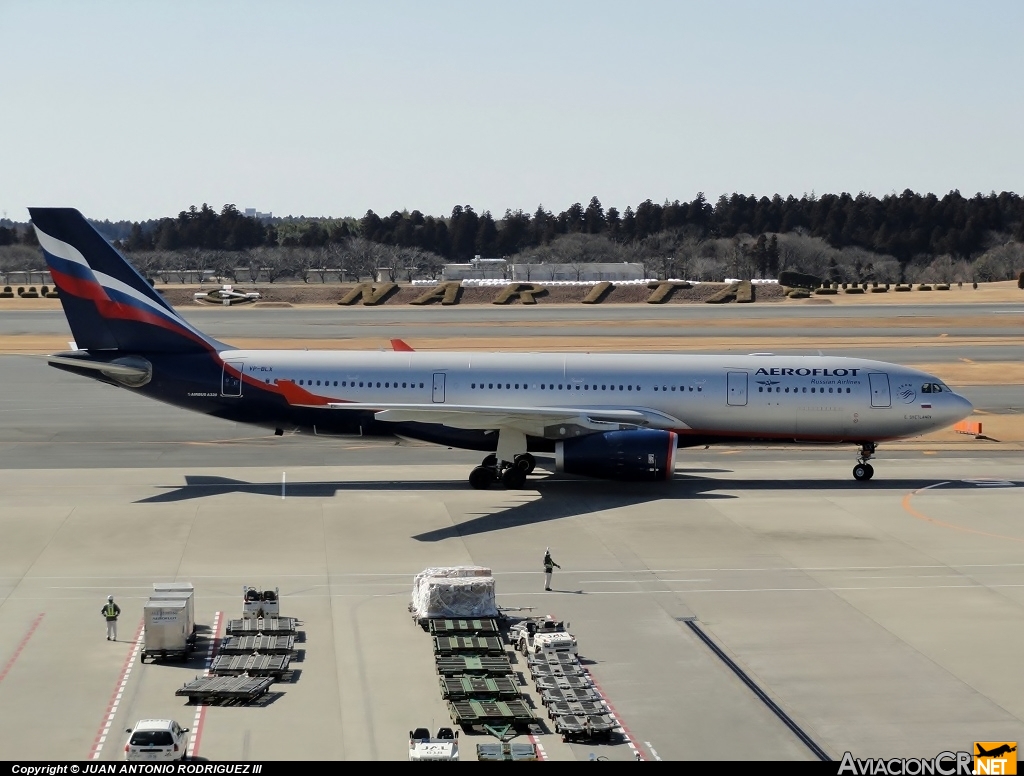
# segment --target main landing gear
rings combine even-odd
[[[853,469],[853,476],[858,481],[866,481],[871,479],[874,473],[874,469],[868,461],[873,457],[877,447],[876,443],[870,442],[861,443],[861,450],[857,465]]]
[[[469,477],[469,484],[475,489],[487,489],[493,484],[500,482],[510,489],[519,489],[525,485],[527,476],[534,471],[536,463],[535,457],[528,453],[514,455],[513,461],[498,461],[496,454],[491,454],[485,457],[479,466],[473,469]]]

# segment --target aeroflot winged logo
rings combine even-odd
[[[912,403],[916,398],[916,392],[910,382],[899,385],[897,389],[897,395],[906,403]]]

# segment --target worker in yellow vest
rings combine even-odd
[[[107,632],[107,641],[116,641],[117,629],[117,619],[121,612],[120,607],[115,603],[112,595],[107,596],[107,603],[102,607],[101,614],[106,618]]]

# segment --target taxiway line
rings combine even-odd
[[[188,754],[190,758],[194,758],[198,755],[206,714],[207,705],[201,702],[194,718]],[[213,658],[220,641],[220,627],[223,612],[217,611],[214,618],[212,630],[212,637],[208,646],[203,677],[209,676]]]
[[[4,665],[2,670],[0,670],[0,683],[4,680],[33,635],[46,613],[40,613],[33,621],[25,634],[19,642],[13,653]]]
[[[134,644],[125,660],[116,686],[108,707],[106,716],[95,739],[88,760],[99,760],[103,747],[108,737],[125,689],[130,677],[133,666],[141,649],[144,635],[144,620],[140,620],[134,640]]]

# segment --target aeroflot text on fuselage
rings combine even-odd
[[[856,376],[860,370],[859,368],[838,368],[834,369],[824,368],[781,368],[775,367],[767,369],[762,367],[757,369],[755,374],[761,375],[778,376],[832,376],[836,377],[849,376]]]

